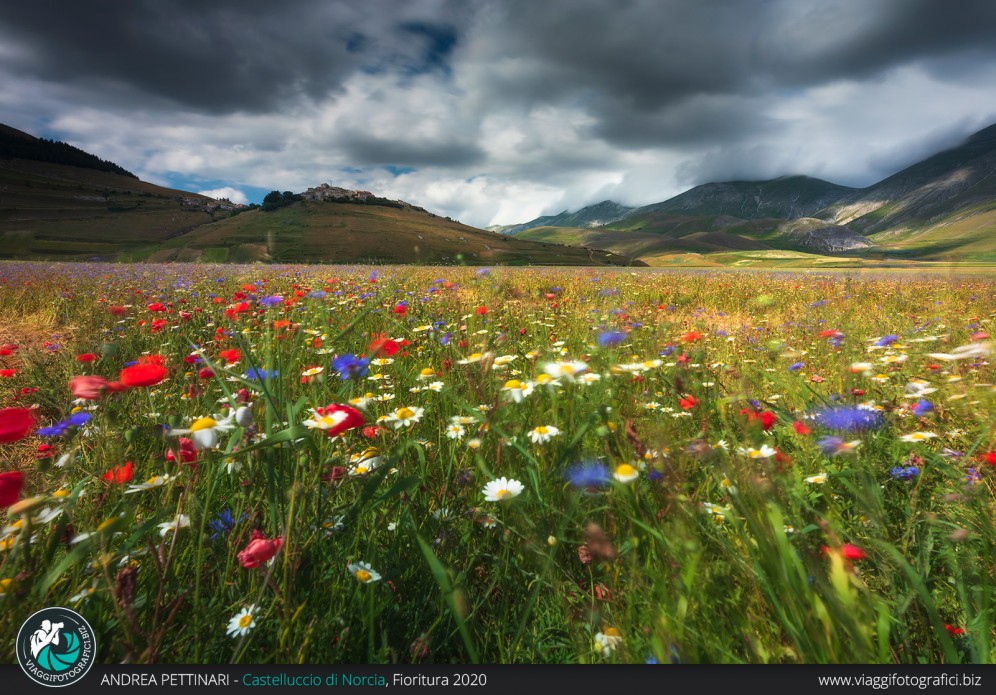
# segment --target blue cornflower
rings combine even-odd
[[[259,304],[268,307],[276,306],[283,302],[283,298],[278,295],[272,295],[270,296],[266,296],[259,299]]]
[[[488,276],[491,272],[489,268],[481,268],[474,272],[479,277]]]
[[[211,540],[216,540],[219,536],[223,535],[227,536],[234,528],[237,523],[230,509],[226,508],[219,513],[216,517],[209,521],[209,527],[214,533],[210,536]],[[240,517],[239,522],[244,521],[249,517],[244,511]]]
[[[890,469],[890,474],[893,479],[902,480],[909,480],[917,477],[920,473],[920,469],[915,466],[904,467],[898,466]]]
[[[616,346],[623,342],[627,338],[626,333],[618,331],[607,331],[600,334],[597,339],[598,345],[604,348]]]
[[[68,426],[64,423],[58,423],[55,425],[41,428],[37,430],[36,435],[44,437],[59,437],[66,433]]]
[[[796,371],[804,367],[805,363],[803,362],[796,362],[788,367],[789,372],[790,371]]]
[[[659,352],[659,356],[668,356],[672,354],[675,350],[675,346],[671,345],[666,347]]]
[[[827,305],[829,303],[825,300],[819,300],[809,305],[809,308],[819,308]]]
[[[332,368],[338,372],[341,379],[345,380],[360,378],[367,375],[368,369],[368,360],[357,357],[351,354],[345,354],[334,359],[332,363]]]
[[[818,424],[828,429],[846,431],[865,430],[878,428],[883,424],[884,418],[879,412],[855,407],[834,407],[817,411],[813,416],[813,420]]]
[[[596,461],[589,461],[576,464],[567,469],[565,476],[569,482],[573,487],[582,488],[603,487],[608,485],[611,481],[611,475],[608,467],[601,463]]]
[[[836,348],[840,346],[843,342],[844,338],[843,334],[838,333],[828,339],[828,344],[832,347]]]
[[[78,412],[69,416],[62,424],[67,426],[80,427],[84,425],[92,419],[93,415],[87,412]]]
[[[309,298],[324,299],[327,295],[326,291],[322,290],[316,290],[311,292],[307,295]]]
[[[925,399],[921,399],[912,409],[913,414],[923,417],[934,410],[933,405]]]
[[[890,334],[881,338],[875,342],[875,346],[882,347],[890,345],[898,340],[898,336],[894,334]]]
[[[453,335],[451,332],[446,332],[440,339],[440,343],[445,346],[449,344],[452,341]]]
[[[268,371],[264,369],[251,368],[244,374],[244,378],[255,381],[265,381],[279,376],[279,372],[276,370]]]

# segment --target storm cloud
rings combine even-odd
[[[0,5],[0,121],[40,136],[59,138],[123,165],[148,180],[256,198],[265,190],[299,190],[324,182],[373,190],[476,225],[516,222],[609,198],[632,205],[656,202],[702,182],[804,173],[863,187],[996,121],[996,4],[986,0],[963,0],[954,7],[926,0],[700,0],[394,1],[260,0],[191,0],[72,3],[38,0]]]

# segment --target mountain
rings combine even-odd
[[[956,212],[971,210],[982,212],[996,208],[996,125],[992,125],[970,137],[962,144],[929,157],[867,188],[859,190],[831,205],[820,215],[868,235],[889,230],[905,230],[927,226]]]
[[[380,198],[367,191],[355,191],[323,184],[297,195],[276,194],[279,200],[266,211],[143,182],[121,167],[66,144],[41,139],[0,124],[0,259],[245,261],[510,264],[515,265],[631,265],[630,259],[605,251],[517,239],[463,225],[407,203]]]
[[[815,255],[813,262],[832,262],[835,255],[877,263],[894,259],[996,263],[996,124],[972,135],[963,144],[928,157],[867,188],[856,189],[805,176],[790,176],[764,181],[736,181],[702,184],[665,201],[632,209],[619,219],[598,228],[598,236],[572,234],[564,227],[539,217],[542,227],[517,231],[517,238],[536,239],[549,237],[587,239],[593,248],[609,249],[654,263],[671,263],[674,259],[660,252],[670,247],[686,261],[710,265],[716,261],[742,263],[746,257],[771,259],[775,253],[786,252],[785,258],[797,258],[797,254]],[[711,251],[690,250],[707,237],[723,248]],[[657,244],[646,243],[646,235],[660,235],[670,240]],[[745,249],[745,240],[765,245],[767,249]],[[556,217],[566,220],[568,213]],[[687,254],[702,254],[698,259]]]
[[[487,228],[491,231],[495,231],[509,235],[514,235],[524,230],[542,226],[592,228],[606,225],[623,218],[635,209],[610,200],[606,200],[583,208],[573,213],[566,211],[550,216],[542,216],[526,223],[510,225],[497,225]]]
[[[727,215],[742,219],[776,218],[785,219],[808,217],[834,203],[856,190],[819,179],[805,176],[787,176],[765,181],[734,181],[699,185],[666,201],[637,208],[627,216],[637,216],[655,212],[663,212],[687,215]]]

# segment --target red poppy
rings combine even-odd
[[[31,411],[25,408],[5,408],[0,410],[0,443],[9,443],[17,441],[27,436],[35,425],[35,420]]]
[[[9,471],[0,473],[0,507],[5,508],[9,507],[19,499],[24,481],[24,474],[20,471]]]
[[[131,388],[152,386],[159,383],[165,379],[168,374],[168,370],[161,364],[161,356],[159,364],[151,360],[144,362],[141,361],[137,364],[122,369],[119,376],[120,381],[126,386]]]
[[[966,630],[964,628],[956,627],[950,624],[945,624],[945,628],[948,633],[953,637],[958,637],[966,634]]]
[[[850,561],[866,559],[867,555],[863,549],[853,544],[846,543],[836,550],[832,550],[827,546],[821,546],[821,554],[828,555],[833,552],[837,552],[845,559]]]
[[[388,356],[392,356],[398,352],[400,348],[398,343],[388,338],[382,334],[372,336],[374,337],[368,348],[373,355],[383,354]]]
[[[159,302],[151,303],[147,306],[148,310],[152,312],[166,312],[166,307],[163,303]]]
[[[682,340],[689,343],[694,342],[698,340],[703,337],[703,334],[697,331],[690,331],[682,336]]]
[[[806,435],[811,434],[812,430],[800,421],[796,421],[792,424],[796,432],[801,435]]]
[[[76,361],[83,363],[87,363],[95,361],[97,359],[97,355],[93,353],[83,353],[76,356]]]
[[[476,309],[476,314],[479,315],[485,315],[489,312],[486,306],[478,306]]]
[[[8,369],[0,369],[0,377],[11,378],[16,375],[16,370],[7,368]]]
[[[771,429],[774,425],[776,421],[776,416],[770,411],[762,411],[760,412],[748,409],[741,409],[741,415],[746,415],[748,427],[755,423],[760,425],[762,429],[766,431]]]
[[[407,311],[407,305],[403,304],[398,304],[393,309],[394,313],[400,316],[406,315]]]
[[[201,379],[209,379],[214,376],[214,372],[209,368],[205,367],[198,370],[198,377]]]
[[[197,457],[197,452],[191,439],[184,437],[179,437],[180,453],[180,458],[182,463],[191,463],[195,461]],[[176,457],[171,449],[165,453],[165,459],[170,462],[176,462]]]
[[[127,308],[123,306],[118,305],[108,306],[108,311],[113,315],[118,316],[123,315],[127,312]]]
[[[352,429],[365,425],[364,415],[351,406],[340,404],[331,404],[327,406],[315,408],[316,415],[333,418],[337,423],[330,427],[324,430],[330,438]]]
[[[996,451],[990,451],[985,454],[985,460],[987,464],[991,465],[996,466]]]
[[[690,395],[686,395],[685,397],[680,399],[679,402],[680,407],[684,410],[690,410],[694,408],[699,402],[694,396]]]
[[[266,539],[260,531],[254,529],[250,542],[246,548],[238,553],[238,559],[241,565],[246,568],[254,568],[267,562],[274,557],[283,545],[284,541],[282,536],[272,539]]]
[[[219,356],[227,362],[225,363],[232,363],[238,361],[242,355],[238,349],[233,348],[231,349],[224,350],[219,353]]]
[[[42,443],[38,448],[35,455],[36,459],[42,460],[49,458],[54,455],[55,451],[54,447],[48,444]]]
[[[372,439],[376,437],[380,432],[385,430],[377,425],[367,426],[368,427],[363,428],[362,433],[364,437],[368,439]]]
[[[122,466],[116,466],[106,472],[102,476],[102,480],[120,485],[131,480],[133,472],[133,462],[129,460]]]

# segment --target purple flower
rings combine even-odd
[[[913,414],[922,417],[933,411],[933,405],[925,399],[921,399],[912,409]]]
[[[78,412],[71,415],[62,424],[75,427],[80,427],[84,425],[92,419],[92,414],[87,412]]]
[[[626,333],[618,331],[607,331],[599,334],[597,341],[599,346],[604,348],[617,346],[623,342],[626,338]]]
[[[805,363],[803,362],[796,362],[788,367],[789,372],[790,371],[796,371],[804,367]]]
[[[910,480],[920,475],[920,469],[915,466],[904,467],[898,466],[890,469],[890,474],[893,479],[902,480]]]
[[[890,334],[881,338],[875,342],[875,346],[882,347],[890,345],[898,340],[898,336],[894,334]]]
[[[611,474],[606,466],[596,461],[590,461],[577,464],[568,468],[565,474],[566,478],[573,487],[582,488],[603,487],[607,485],[611,482]]]
[[[813,416],[813,420],[821,426],[832,430],[851,431],[875,429],[881,426],[885,420],[879,412],[872,410],[867,410],[855,407],[837,407],[835,408],[826,408],[816,412]]]
[[[263,381],[271,379],[279,375],[277,370],[268,371],[264,369],[251,368],[244,374],[244,378],[254,381]]]
[[[368,360],[357,357],[351,354],[345,354],[334,359],[332,363],[332,368],[339,373],[341,379],[345,380],[352,379],[356,379],[365,376],[368,371]]]
[[[260,298],[258,303],[266,307],[270,307],[278,305],[283,302],[283,298],[278,295],[272,295]]]
[[[843,439],[833,436],[825,436],[820,438],[817,443],[824,455],[829,456],[836,454],[844,443]]]

